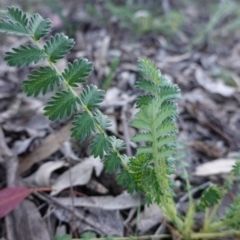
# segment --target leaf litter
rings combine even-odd
[[[135,111],[134,102],[140,92],[133,87],[138,75],[135,63],[137,58],[143,56],[153,59],[164,74],[180,85],[182,92],[182,98],[179,102],[179,114],[178,125],[180,130],[179,141],[185,143],[187,153],[183,160],[189,165],[188,171],[192,173],[191,178],[192,183],[199,181],[196,185],[203,184],[206,179],[214,176],[216,181],[220,181],[222,176],[229,173],[238,156],[230,156],[229,153],[239,151],[240,145],[239,131],[240,127],[239,110],[240,97],[239,93],[240,45],[237,40],[240,34],[237,28],[229,34],[230,28],[225,28],[230,18],[219,15],[218,24],[212,22],[209,14],[209,22],[205,21],[206,12],[194,2],[187,4],[183,10],[179,3],[171,1],[170,7],[178,9],[186,15],[185,24],[178,32],[169,37],[166,33],[151,32],[137,36],[128,29],[120,29],[121,20],[114,16],[108,20],[108,26],[102,26],[99,20],[88,14],[83,3],[76,4],[73,0],[64,3],[65,13],[70,25],[81,19],[81,27],[77,27],[75,33],[77,41],[74,50],[69,56],[69,61],[78,57],[86,57],[94,61],[96,69],[90,78],[90,82],[99,86],[108,76],[113,58],[119,58],[119,65],[114,73],[102,107],[103,111],[111,118],[112,124],[111,133],[127,141],[128,154],[135,153],[136,145],[128,141],[135,130],[130,127],[126,127]],[[42,116],[44,103],[49,99],[50,95],[43,96],[38,99],[28,98],[21,93],[21,81],[27,74],[28,70],[24,68],[18,69],[7,66],[1,57],[0,87],[0,122],[5,135],[4,140],[19,159],[19,172],[24,178],[26,186],[45,187],[52,187],[52,200],[45,203],[45,209],[40,207],[39,198],[34,195],[30,200],[35,202],[36,206],[27,206],[28,213],[33,215],[37,212],[43,215],[46,209],[50,212],[46,219],[54,218],[65,222],[70,228],[74,226],[74,214],[70,212],[64,213],[63,207],[59,206],[52,209],[51,201],[55,200],[79,213],[84,214],[88,211],[87,217],[91,222],[98,221],[102,224],[98,227],[103,228],[103,223],[107,218],[109,229],[103,229],[111,235],[123,236],[123,229],[131,236],[137,228],[140,234],[154,233],[163,220],[155,210],[151,211],[145,205],[140,211],[140,216],[137,216],[135,209],[142,204],[142,196],[137,197],[124,194],[122,188],[115,184],[115,176],[108,176],[104,171],[101,160],[89,158],[88,142],[80,143],[72,143],[69,132],[70,126],[66,119],[52,124]],[[36,4],[35,9],[54,19],[54,26],[61,31],[67,24],[57,14],[53,14],[49,6]],[[3,39],[0,51],[1,56],[6,51],[20,42],[24,44],[26,40],[10,36]],[[75,227],[79,234],[86,230],[105,235],[82,221],[77,220]],[[203,26],[209,26],[212,31],[195,32],[200,21]],[[99,11],[105,16],[104,4],[95,3]],[[134,214],[129,222],[123,225],[132,210]],[[43,232],[49,232],[44,224],[38,227]],[[66,65],[66,60],[59,62],[60,67]],[[111,221],[116,221],[117,226],[111,226]],[[177,199],[184,193],[179,190]],[[0,159],[2,163],[5,157],[0,154]],[[158,4],[151,0],[146,4]],[[230,15],[230,10],[224,14]],[[47,240],[48,235],[43,234]],[[0,237],[5,237],[3,232]],[[41,219],[40,215],[35,219]],[[177,171],[180,176],[181,170]],[[236,190],[233,195],[237,195]],[[191,44],[195,41],[196,45]]]

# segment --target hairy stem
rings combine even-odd
[[[166,170],[166,161],[164,157],[159,160],[158,157],[157,139],[156,132],[157,127],[155,118],[156,114],[155,108],[156,107],[152,106],[152,124],[153,144],[153,159],[155,167],[155,171],[158,182],[159,187],[163,190],[163,194],[161,199],[160,208],[162,208],[167,216],[172,221],[176,224],[179,229],[183,229],[183,223],[181,219],[177,216],[177,214],[174,201],[172,197],[165,189],[169,189],[168,177]]]

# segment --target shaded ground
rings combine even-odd
[[[112,120],[112,133],[125,140],[127,144],[127,155],[134,155],[137,147],[129,141],[136,131],[128,126],[135,112],[134,102],[140,92],[133,87],[138,76],[136,62],[139,57],[151,58],[163,73],[180,86],[183,95],[179,103],[179,152],[177,161],[187,164],[192,183],[195,188],[202,184],[208,185],[208,181],[222,182],[226,173],[231,170],[231,166],[237,157],[240,144],[240,116],[239,112],[240,98],[239,92],[240,86],[240,7],[237,1],[177,1],[166,1],[129,1],[115,1],[71,1],[63,2],[22,1],[18,3],[25,11],[32,12],[36,11],[53,20],[53,33],[63,31],[75,39],[76,43],[68,58],[58,62],[59,69],[64,69],[68,61],[72,61],[76,58],[85,57],[94,63],[95,69],[88,81],[107,90],[102,109]],[[141,235],[165,233],[163,218],[160,211],[154,205],[148,208],[142,204],[142,196],[138,194],[131,196],[127,195],[122,188],[115,183],[114,176],[106,174],[100,161],[89,158],[88,142],[76,143],[69,138],[69,119],[52,123],[43,116],[43,105],[50,98],[50,93],[38,99],[27,98],[21,91],[21,83],[29,72],[28,68],[17,69],[9,66],[3,61],[4,52],[27,42],[27,39],[11,36],[1,35],[0,62],[0,123],[5,137],[0,141],[5,141],[12,151],[19,159],[20,183],[30,187],[49,187],[53,189],[52,194],[36,194],[23,204],[29,218],[21,223],[27,231],[33,231],[32,223],[38,230],[34,230],[35,239],[50,239],[48,235],[71,234],[78,238],[83,232],[90,231],[100,236],[105,234],[113,236],[129,236],[137,233]],[[177,203],[185,194],[185,185],[181,169],[177,169],[177,175],[173,176],[176,181]],[[1,167],[0,184],[4,187],[11,171],[11,164],[7,168]],[[1,222],[1,237],[5,236],[10,226]],[[42,215],[42,225],[34,225],[34,218],[40,220]],[[75,205],[74,214],[65,207]],[[237,196],[237,187],[231,193],[231,197]],[[21,239],[34,239],[25,234]],[[213,163],[203,169],[205,163]],[[80,216],[84,216],[84,222]]]

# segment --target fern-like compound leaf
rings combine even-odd
[[[110,153],[106,155],[104,161],[104,165],[106,169],[106,171],[107,173],[118,172],[119,169],[121,164],[121,160],[117,154],[116,152],[110,152]]]
[[[221,191],[216,185],[212,185],[206,189],[201,196],[201,197],[196,207],[197,211],[203,211],[207,208],[208,208],[218,203],[221,198]]]
[[[23,82],[23,89],[25,93],[29,96],[34,95],[35,97],[39,95],[41,93],[44,95],[50,87],[50,90],[53,91],[54,87],[60,82],[60,78],[59,76],[55,70],[49,67],[40,67],[40,69],[38,70],[33,70],[31,74],[29,76],[28,74],[28,79]]]
[[[93,139],[90,146],[91,150],[91,155],[93,155],[95,157],[100,157],[102,159],[104,155],[104,154],[108,152],[110,147],[111,147],[110,139],[102,134],[96,134]]]
[[[84,83],[86,78],[87,77],[88,77],[93,69],[93,63],[89,62],[87,59],[83,58],[76,60],[72,63],[68,63],[68,66],[62,74],[65,79],[71,87],[77,87],[79,83]]]
[[[109,118],[105,115],[103,115],[97,108],[94,112],[94,118],[96,123],[101,126],[101,128],[105,130],[111,126],[111,122]]]
[[[148,183],[142,189],[148,196],[156,202],[160,202],[161,197],[155,197],[161,195],[171,197],[173,192],[171,189],[171,184],[169,180],[169,175],[174,173],[173,162],[170,158],[174,153],[174,144],[176,140],[177,127],[175,121],[177,114],[177,109],[176,105],[173,101],[177,100],[180,96],[178,87],[166,79],[150,60],[141,59],[138,62],[139,71],[143,74],[143,78],[136,83],[137,87],[148,92],[147,94],[138,98],[137,102],[137,106],[140,110],[136,115],[134,120],[132,121],[131,126],[135,127],[141,131],[133,137],[132,141],[137,142],[144,142],[146,145],[138,147],[135,160],[131,159],[129,164],[130,170],[138,184],[144,186],[145,182]],[[152,177],[153,186],[149,187],[152,184],[147,180]]]
[[[51,26],[51,20],[49,19],[44,19],[37,13],[36,12],[29,20],[29,28],[32,32],[33,34],[33,38],[36,40],[38,40],[46,35],[50,32]]]
[[[90,110],[92,110],[96,108],[99,108],[99,105],[102,101],[104,96],[104,92],[103,90],[99,90],[96,86],[92,85],[90,85],[86,87],[81,94],[80,98],[85,106]]]
[[[91,136],[92,132],[95,131],[95,128],[93,119],[88,113],[84,111],[76,116],[72,124],[73,124],[73,128],[71,129],[72,135],[70,135],[78,141],[82,141],[86,138]]]
[[[76,108],[77,98],[69,91],[60,91],[62,92],[57,92],[55,96],[53,96],[49,102],[48,102],[46,107],[44,109],[45,112],[44,115],[48,116],[50,120],[55,121],[53,120],[60,119],[66,116],[70,116],[74,109],[76,112],[77,106]]]
[[[20,67],[25,66],[29,66],[30,64],[39,62],[41,60],[46,58],[42,50],[41,50],[35,46],[31,45],[22,45],[18,48],[14,48],[12,50],[14,51],[10,52],[6,52],[6,57],[3,59],[7,61],[10,66],[16,66]]]
[[[69,50],[73,47],[74,43],[74,39],[70,39],[62,33],[60,34],[56,34],[53,38],[53,36],[47,41],[45,47],[44,45],[44,49],[45,53],[50,57],[48,57],[50,61],[54,63],[58,60],[63,58],[64,56],[68,54]]]

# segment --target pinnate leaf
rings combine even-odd
[[[28,79],[23,82],[23,89],[25,93],[29,96],[34,95],[35,97],[39,95],[40,93],[45,94],[49,87],[52,91],[53,90],[55,85],[59,83],[60,79],[59,76],[55,70],[49,67],[40,67],[40,69],[38,70],[33,70],[31,74],[29,76],[28,74]]]
[[[51,28],[51,20],[49,19],[44,19],[37,13],[36,12],[29,20],[29,27],[33,34],[34,39],[37,40],[38,40],[48,34]]]
[[[99,90],[96,86],[92,85],[88,85],[83,91],[80,97],[84,105],[86,105],[89,110],[93,110],[94,108],[98,108],[100,103],[102,102],[104,96],[104,92],[103,90]]]
[[[110,139],[102,134],[96,134],[93,139],[90,146],[91,150],[91,156],[92,154],[95,158],[99,156],[101,158],[103,158],[104,154],[105,153],[106,153],[111,145],[110,140]]]
[[[60,34],[56,34],[53,38],[53,36],[47,41],[45,47],[44,45],[44,50],[47,55],[49,56],[49,60],[54,63],[59,59],[63,58],[64,56],[68,54],[69,50],[73,47],[74,41],[73,39],[70,39],[62,33]]]
[[[42,50],[38,49],[36,46],[30,45],[22,45],[18,48],[13,48],[12,50],[14,51],[10,52],[6,52],[6,57],[3,59],[7,61],[10,66],[16,66],[20,67],[25,66],[29,66],[30,64],[39,62],[41,60],[46,58]]]
[[[73,110],[76,110],[76,104],[77,98],[69,91],[60,91],[62,92],[57,92],[55,96],[53,96],[49,102],[48,102],[46,107],[44,108],[45,114],[45,115],[49,117],[49,119],[53,121],[57,119],[60,119],[66,116],[70,116]]]
[[[73,128],[71,129],[72,133],[72,135],[70,135],[76,139],[81,141],[88,137],[90,137],[91,134],[95,129],[93,118],[86,112],[82,112],[82,113],[75,117],[75,118],[72,124],[73,124]]]
[[[33,192],[33,191],[34,190],[23,187],[13,187],[9,188],[6,188],[0,191],[0,218],[4,217],[5,216],[9,213],[17,206],[28,196]]]
[[[62,74],[65,79],[71,87],[75,87],[79,86],[76,84],[80,83],[84,83],[87,76],[89,76],[90,73],[93,69],[93,63],[89,62],[87,59],[83,58],[76,60],[72,63],[68,63],[68,66]]]

